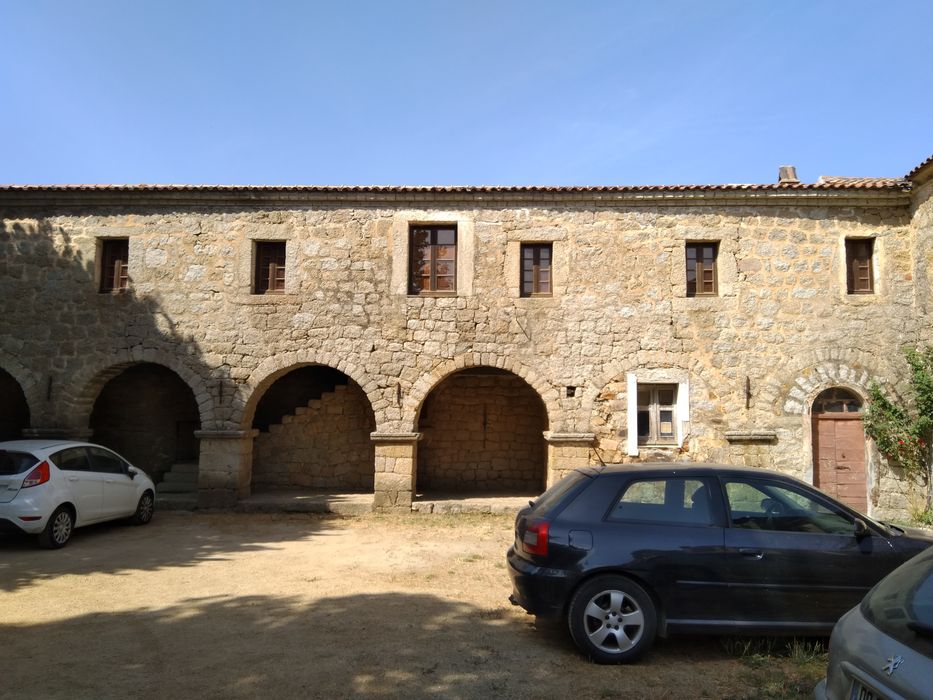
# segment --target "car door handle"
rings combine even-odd
[[[754,559],[759,560],[763,558],[763,551],[758,549],[746,548],[739,548],[739,553],[742,557]]]
[[[68,479],[68,480],[72,482],[76,482],[78,481],[78,477],[73,476],[69,476]]]

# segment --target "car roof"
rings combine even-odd
[[[760,468],[708,463],[676,462],[670,463],[645,463],[609,464],[601,466],[581,468],[577,471],[594,475],[623,473],[650,476],[658,476],[675,474],[683,476],[711,476],[718,475],[739,476],[770,477],[791,481],[800,481],[795,476]]]
[[[13,451],[35,452],[49,450],[61,447],[72,446],[81,446],[91,444],[86,442],[58,439],[34,439],[32,440],[17,440],[0,442],[0,450]]]

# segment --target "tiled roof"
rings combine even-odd
[[[770,184],[669,185],[599,186],[394,186],[380,185],[328,186],[306,185],[275,186],[267,185],[160,185],[138,184],[134,185],[100,184],[68,185],[0,185],[0,191],[15,192],[69,192],[73,191],[106,192],[217,192],[244,193],[252,192],[337,193],[494,193],[553,193],[649,192],[730,191],[764,191],[856,189],[861,190],[907,190],[910,186],[908,180],[891,178],[861,178],[823,177],[818,183]]]
[[[877,178],[855,177],[833,176],[820,176],[816,184],[838,187],[855,186],[869,187],[878,186],[884,187],[889,186],[903,186],[907,184],[905,179],[901,178]]]
[[[923,170],[924,170],[933,163],[933,155],[922,162],[907,174],[906,179],[911,180],[915,178]]]

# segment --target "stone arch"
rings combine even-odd
[[[252,449],[251,489],[265,490],[298,489],[322,489],[371,493],[374,487],[375,444],[371,437],[377,426],[371,398],[362,388],[359,381],[341,368],[320,362],[298,362],[274,369],[257,382],[245,407],[244,420],[251,421],[243,427],[253,436]]]
[[[62,404],[68,409],[70,416],[63,416],[65,424],[74,429],[82,430],[88,428],[90,416],[97,398],[104,386],[112,379],[131,366],[147,363],[163,366],[176,374],[192,392],[197,405],[201,427],[211,425],[216,421],[216,406],[208,387],[206,379],[179,360],[175,354],[141,347],[116,351],[109,359],[109,363],[105,368],[96,367],[77,374],[72,382],[64,387]]]
[[[174,370],[156,362],[135,362],[122,367],[120,373],[106,372],[109,378],[101,387],[94,401],[88,423],[94,441],[113,449],[147,472],[158,485],[160,494],[168,489],[190,493],[196,487],[197,467],[200,452],[198,432],[201,428],[200,409],[191,386]]]
[[[546,407],[538,391],[524,379],[511,371],[486,365],[462,368],[449,374],[431,390],[419,410],[417,428],[419,439],[414,474],[418,493],[531,494],[543,491],[548,477],[547,464],[548,447],[545,436],[549,426]]]
[[[709,367],[698,362],[684,361],[684,356],[678,353],[666,352],[668,353],[652,353],[650,359],[641,360],[636,354],[624,361],[614,362],[604,366],[603,370],[584,392],[581,408],[581,415],[588,423],[585,428],[590,429],[594,421],[597,401],[607,385],[629,372],[647,368],[660,370],[668,368],[686,372],[692,384],[695,380],[707,387],[715,385],[715,381],[710,377],[711,371]]]
[[[264,393],[273,383],[293,370],[304,366],[315,365],[326,366],[340,371],[356,383],[366,396],[375,415],[377,427],[380,423],[378,409],[384,405],[378,384],[362,367],[346,360],[345,356],[335,353],[301,350],[297,351],[281,353],[267,358],[256,367],[244,384],[240,387],[233,411],[232,421],[243,430],[250,430],[257,406]]]
[[[896,395],[896,390],[874,366],[873,356],[854,349],[814,350],[804,354],[783,373],[783,377],[776,377],[767,383],[761,393],[760,400],[762,407],[768,406],[777,415],[807,415],[816,397],[824,390],[835,387],[845,388],[855,393],[865,402],[868,397],[868,386],[874,380]]]
[[[416,381],[402,404],[402,422],[413,432],[417,431],[419,415],[427,396],[449,376],[464,369],[484,367],[492,367],[510,372],[524,380],[538,395],[545,407],[549,429],[553,431],[564,424],[564,417],[559,395],[555,388],[521,363],[504,357],[489,354],[469,353],[442,363]]]
[[[35,421],[38,409],[42,404],[41,388],[38,377],[14,358],[0,351],[0,369],[7,373],[18,385],[23,394],[31,423]]]

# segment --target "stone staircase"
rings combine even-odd
[[[318,396],[311,398],[306,405],[296,407],[291,413],[283,415],[278,423],[270,424],[266,430],[259,432],[280,433],[284,430],[284,426],[294,423],[298,417],[313,412],[327,411],[326,404],[334,397],[339,397],[348,390],[348,386],[339,384],[330,389],[326,389],[320,392]]]
[[[156,507],[166,510],[191,510],[197,507],[198,495],[198,462],[180,462],[174,464],[170,470],[163,475],[163,480],[156,487]]]

